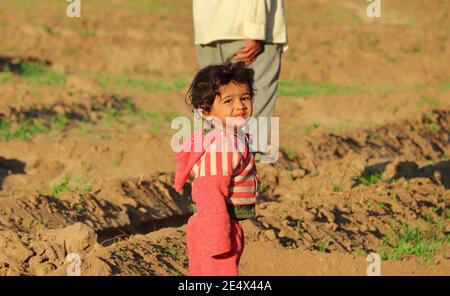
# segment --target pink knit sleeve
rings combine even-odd
[[[228,187],[229,181],[227,178],[215,176],[206,176],[195,179],[192,188],[192,195],[196,202],[198,218],[205,227],[204,231],[205,241],[204,250],[207,250],[210,256],[214,256],[226,253],[232,250],[230,232],[231,234],[230,220],[225,200],[228,193]]]

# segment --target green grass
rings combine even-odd
[[[120,133],[127,133],[130,125],[137,124],[148,124],[148,131],[153,134],[158,135],[170,133],[168,130],[163,130],[165,125],[169,125],[174,117],[179,116],[179,114],[174,112],[166,113],[159,113],[151,111],[142,111],[138,110],[131,99],[128,98],[123,101],[123,106],[117,106],[105,109],[97,108],[97,109],[102,115],[102,122],[104,126],[111,127],[114,125],[116,127],[122,127]],[[122,124],[126,124],[125,128]]]
[[[25,228],[28,230],[31,230],[32,227],[34,222],[32,219],[25,219],[23,223]]]
[[[69,191],[69,183],[68,179],[65,179],[60,182],[56,184],[52,187],[51,194],[51,195],[56,197]]]
[[[96,11],[106,8],[110,10],[133,9],[148,12],[161,14],[162,13],[172,13],[177,12],[173,5],[170,5],[170,1],[156,0],[144,0],[122,1],[88,0],[90,1],[81,1],[82,16],[84,11],[87,13]],[[5,10],[9,11],[13,9],[25,9],[29,10],[44,9],[58,10],[64,13],[66,8],[69,3],[65,1],[47,1],[43,2],[32,0],[2,0],[0,3],[0,11]]]
[[[54,10],[58,9],[59,10],[63,9],[67,6],[66,2],[62,1],[63,2],[55,1],[45,1],[45,2],[30,0],[23,0],[19,1],[15,0],[3,0],[1,1],[0,2],[0,9],[5,9],[9,11],[12,9],[17,9],[17,8],[30,10],[39,8],[42,9],[50,9]]]
[[[123,159],[125,151],[123,150],[118,150],[120,151],[116,151],[113,156],[113,162],[114,166],[119,166],[121,163]]]
[[[412,53],[416,53],[416,54],[421,52],[421,48],[419,47],[414,47],[409,51]]]
[[[334,133],[340,133],[345,131],[349,129],[350,129],[349,124],[347,122],[341,121],[343,122],[339,122],[334,126],[329,129]]]
[[[427,125],[426,124],[427,129],[433,133],[438,133],[440,131],[440,127],[436,124],[435,123],[431,123]]]
[[[368,131],[367,134],[367,138],[371,140],[375,140],[382,141],[385,139],[383,137],[375,132],[371,131]]]
[[[126,247],[122,247],[112,253],[117,257],[123,259],[127,258],[128,257],[127,253],[128,249]]]
[[[318,123],[314,122],[309,126],[304,128],[304,132],[305,134],[309,134],[314,130],[320,127],[320,125]]]
[[[363,204],[363,208],[367,211],[369,211],[371,209],[372,205],[370,201],[368,202]]]
[[[433,224],[435,224],[435,222],[431,216],[432,215],[422,212],[419,215],[419,217],[428,223]]]
[[[441,155],[440,160],[446,161],[450,160],[450,156],[444,153],[445,154]]]
[[[364,90],[362,88],[348,85],[344,86],[340,86],[335,84],[330,83],[302,81],[303,82],[284,81],[280,81],[278,88],[278,92],[281,96],[290,97],[296,97],[316,95],[346,95],[358,93],[364,93]]]
[[[124,108],[126,113],[131,114],[129,115],[134,115],[138,114],[139,111],[138,110],[134,104],[133,100],[130,98],[125,98],[124,101],[125,108]]]
[[[167,4],[171,2],[164,1],[148,0],[140,0],[136,1],[127,1],[126,4],[127,9],[128,7],[148,12],[165,13],[172,11],[173,11],[172,7]]]
[[[434,108],[438,107],[439,103],[439,101],[433,98],[427,97],[429,96],[422,95],[418,104],[419,107],[422,107],[424,104],[430,107]]]
[[[122,1],[88,0],[90,1],[81,1],[81,9],[88,11],[102,9],[106,5],[108,9],[134,9],[142,11],[158,13],[168,13],[174,11],[174,7],[170,5],[170,1],[156,0],[144,0]],[[19,8],[20,9],[34,10],[37,9],[48,9],[64,11],[68,4],[66,1],[47,1],[43,2],[32,0],[2,0],[0,3],[0,9],[10,10]]]
[[[84,180],[80,180],[80,181],[71,183],[74,185],[71,188],[71,190],[79,192],[82,192],[83,194],[90,193],[92,192],[92,188],[93,188],[92,184],[89,182]]]
[[[350,25],[357,25],[363,23],[363,17],[358,14],[353,10],[343,6],[337,7],[338,6],[327,9],[325,14],[321,15],[320,21],[329,24],[337,24],[335,23]],[[361,9],[365,9],[362,6]]]
[[[79,213],[79,215],[85,210],[84,206],[86,198],[86,197],[83,193],[80,197],[78,204],[76,206],[76,211],[78,215]]]
[[[10,141],[16,139],[25,141],[30,140],[37,135],[45,133],[51,131],[59,132],[65,129],[69,121],[67,117],[63,115],[55,115],[45,118],[32,118],[30,117],[21,122],[14,124],[5,120],[0,120],[0,140],[6,141]]]
[[[26,62],[22,64],[21,71],[20,75],[29,81],[31,81],[41,85],[52,85],[65,86],[67,81],[67,76],[63,74],[58,73],[46,67],[33,63]]]
[[[450,91],[450,83],[445,83],[447,84],[442,84],[437,86],[436,89],[440,91],[445,92]]]
[[[103,124],[109,127],[115,122],[117,121],[119,117],[120,109],[114,107],[110,107],[112,108],[109,108],[102,110],[103,116],[102,120]]]
[[[328,239],[323,239],[325,240],[320,241],[317,245],[319,251],[322,252],[327,252],[328,250],[329,245],[330,243]]]
[[[148,122],[149,126],[149,131],[156,135],[167,134],[168,132],[167,130],[163,130],[161,129],[165,126],[170,126],[170,124],[174,118],[180,116],[180,114],[178,113],[170,112],[172,113],[160,114],[152,112],[145,112],[144,115],[146,121]]]
[[[373,174],[366,177],[359,177],[357,182],[359,186],[360,185],[370,186],[378,183],[381,182],[381,174],[379,173],[375,173],[377,174]]]
[[[268,189],[268,185],[262,184],[264,183],[259,183],[258,190],[259,194],[264,194]]]
[[[143,113],[145,119],[150,121],[157,122],[163,122],[164,120],[163,115],[159,113],[150,111],[148,111]]]
[[[167,113],[145,112],[138,109],[134,104],[132,98],[126,98],[119,103],[110,107],[106,107],[102,105],[93,105],[91,110],[100,113],[100,121],[101,125],[96,126],[103,131],[105,126],[108,132],[114,131],[118,133],[113,135],[112,132],[109,136],[128,133],[132,125],[140,124],[149,126],[148,130],[155,135],[170,134],[170,124],[173,118],[180,115],[174,112]],[[21,122],[10,122],[0,118],[0,141],[23,140],[30,140],[37,135],[50,132],[58,133],[67,130],[68,126],[77,128],[83,132],[91,132],[97,124],[81,120],[71,121],[66,115],[55,114],[49,107],[41,109],[43,115],[39,117],[29,117]]]
[[[64,115],[56,115],[51,118],[51,129],[55,131],[61,131],[65,129],[69,121],[69,119]]]
[[[361,247],[357,247],[356,249],[355,247],[355,252],[358,256],[362,256],[367,257],[367,251]]]
[[[282,148],[282,150],[289,161],[293,161],[297,156],[297,154],[294,150],[287,148]]]
[[[128,76],[109,75],[103,74],[89,74],[93,79],[97,80],[100,85],[104,88],[107,88],[111,86],[115,88],[120,88],[135,91],[140,91],[148,93],[158,93],[177,92],[186,88],[189,84],[188,80],[178,79],[169,82],[162,79],[161,78],[150,80]]]
[[[106,1],[107,3],[105,5],[105,0],[90,0],[83,4],[87,11],[91,10],[95,10],[102,9],[106,5],[107,5],[109,9],[119,10],[122,9],[135,9],[141,11],[159,13],[164,13],[173,12],[173,6],[169,4],[171,1],[155,0],[144,0],[122,1]]]
[[[423,233],[416,227],[412,227],[408,225],[404,225],[402,230],[394,232],[384,238],[382,246],[379,248],[379,252],[383,260],[399,260],[408,256],[413,255],[419,257],[424,263],[430,263],[439,249],[445,244],[449,242],[449,238],[448,235],[439,239],[436,235]]]
[[[362,24],[364,20],[363,19],[360,15],[353,12],[351,12],[351,18],[354,22],[358,24]]]
[[[89,37],[95,37],[96,35],[96,31],[88,27],[86,27],[85,29],[84,27],[83,34],[84,36]]]
[[[93,109],[98,112],[102,114],[102,123],[109,127],[116,123],[129,123],[133,124],[140,123],[147,121],[163,121],[164,115],[156,113],[151,113],[151,116],[149,116],[149,112],[140,112],[134,104],[132,98],[124,98],[122,106],[114,106],[107,108],[100,106],[94,106]]]
[[[2,139],[7,141],[11,139],[11,134],[9,130],[9,126],[10,126],[9,122],[8,122],[4,120],[0,120],[0,135]]]
[[[18,124],[13,127],[9,122],[4,120],[0,120],[0,133],[1,139],[5,141],[9,141],[14,139],[25,140],[29,140],[38,134],[44,133],[47,129],[45,123],[42,119],[35,119],[27,118],[22,122]]]
[[[51,195],[57,197],[67,192],[80,192],[80,203],[84,202],[85,197],[86,199],[86,194],[88,194],[92,192],[93,187],[91,183],[85,180],[69,180],[66,176],[64,179],[56,183],[52,186],[51,187]]]
[[[297,220],[295,225],[295,229],[297,233],[300,233],[301,232],[303,220],[301,219],[299,220]]]
[[[125,107],[115,107],[97,110],[102,114],[102,119],[101,121],[104,126],[118,128],[120,133],[128,133],[130,125],[139,124],[148,124],[148,131],[153,134],[158,135],[165,134],[169,132],[168,130],[163,130],[164,125],[169,125],[173,118],[180,115],[177,113],[164,113],[164,114],[148,111],[143,112],[139,110],[129,101],[125,101]]]
[[[398,194],[396,192],[392,192],[392,194],[390,196],[392,200],[398,200],[399,198]]]
[[[367,90],[368,93],[377,94],[389,94],[394,92],[395,90],[393,88],[386,86],[376,86],[372,88]]]
[[[67,75],[59,73],[52,70],[45,66],[30,62],[25,62],[20,65],[20,69],[17,75],[10,71],[9,67],[5,66],[0,73],[0,83],[6,83],[10,81],[14,78],[23,79],[27,83],[36,83],[40,85],[50,85],[65,86],[67,81]]]
[[[336,193],[338,193],[342,192],[342,190],[341,186],[334,184],[336,185],[333,185],[332,191]]]
[[[0,72],[0,84],[8,83],[11,79],[12,74],[10,72],[4,71],[5,72]]]
[[[280,81],[278,85],[278,95],[286,97],[306,97],[314,95],[331,95],[342,96],[356,94],[388,94],[400,91],[399,89],[394,89],[387,86],[374,86],[369,88],[352,85],[343,85],[327,82],[313,82],[305,80],[298,81],[288,80],[286,81]],[[404,90],[411,88],[409,87]]]
[[[367,186],[371,186],[381,182],[390,183],[391,183],[395,181],[394,179],[383,179],[382,176],[381,172],[376,172],[366,176],[362,176],[357,179],[356,182],[356,186],[361,185]]]
[[[185,255],[183,255],[179,254],[177,250],[173,247],[168,247],[166,250],[169,255],[174,259],[181,262],[185,262],[187,258]]]

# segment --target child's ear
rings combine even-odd
[[[204,111],[204,110],[200,108],[198,109],[201,116],[204,120],[212,120],[211,112],[209,111]]]
[[[207,120],[207,117],[209,113],[204,111],[200,108],[196,108],[194,111],[194,115],[197,120],[201,119],[206,120]]]

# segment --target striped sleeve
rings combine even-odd
[[[193,174],[195,177],[216,176],[226,176],[231,177],[235,171],[240,167],[243,156],[242,155],[242,148],[240,148],[239,142],[233,135],[220,133],[216,133],[202,156],[193,167]]]

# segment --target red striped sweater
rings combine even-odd
[[[227,186],[225,200],[227,204],[240,205],[250,205],[256,203],[258,196],[258,188],[259,178],[257,173],[253,155],[249,150],[248,144],[249,138],[249,134],[240,135],[227,131],[217,129],[202,132],[198,131],[193,134],[188,142],[183,145],[182,151],[178,153],[177,157],[179,165],[176,174],[175,186],[177,191],[181,190],[190,173],[194,177],[193,186],[197,185],[199,179],[212,180],[219,180],[221,186]],[[210,183],[206,187],[214,186],[218,184]]]
[[[177,154],[178,165],[175,178],[175,188],[179,192],[183,187],[190,174],[194,176],[194,180],[192,184],[192,198],[196,205],[195,223],[190,219],[188,230],[190,236],[197,236],[198,241],[204,250],[211,256],[227,253],[233,248],[233,240],[231,236],[232,224],[227,204],[240,205],[254,205],[258,196],[258,178],[253,157],[246,142],[249,138],[247,134],[243,139],[235,134],[217,129],[204,134],[200,131],[195,132],[183,146],[183,150]]]

